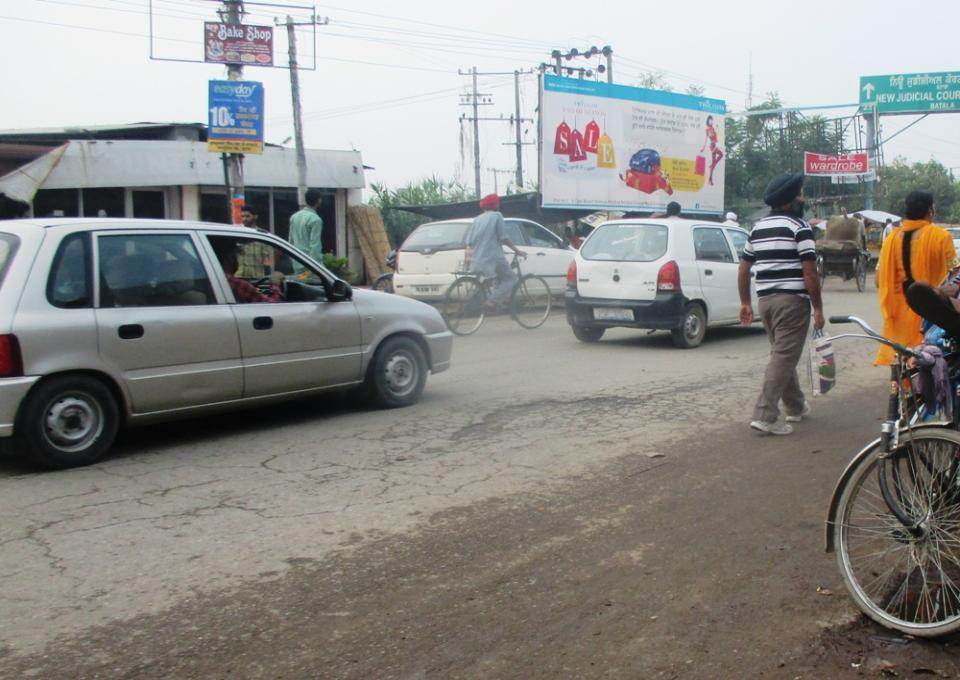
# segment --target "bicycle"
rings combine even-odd
[[[881,435],[857,454],[840,477],[829,506],[827,521],[827,552],[834,552],[847,589],[860,609],[879,624],[917,637],[937,637],[960,630],[960,438],[956,419],[923,423],[931,408],[914,395],[907,383],[916,371],[917,352],[879,335],[858,317],[830,317],[830,323],[856,323],[865,332],[838,335],[834,339],[853,337],[870,339],[892,347],[897,355],[891,380],[891,396],[886,420],[881,427]],[[954,354],[950,377],[960,375]]]
[[[371,286],[371,290],[389,293],[395,293],[393,278],[394,280],[394,273],[397,267],[397,250],[391,250],[388,254],[385,260],[385,265],[390,271],[381,275],[375,280]]]
[[[476,332],[482,324],[487,312],[486,307],[493,287],[497,281],[496,277],[490,277],[459,271],[457,277],[445,293],[442,314],[449,329],[457,335],[465,336]],[[518,278],[511,292],[509,303],[509,312],[513,319],[524,328],[533,329],[542,325],[549,315],[552,303],[550,288],[544,278],[531,274],[521,274],[518,256],[515,252],[510,266],[517,272]]]

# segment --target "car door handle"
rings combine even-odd
[[[267,330],[273,328],[273,321],[272,317],[263,316],[253,318],[253,325],[254,329],[259,330]]]
[[[546,256],[546,253],[545,253],[541,251],[536,253],[537,256],[540,257]]]
[[[707,276],[711,276],[713,275],[713,271],[710,269],[706,269],[705,271],[705,275]]]
[[[144,329],[142,325],[138,324],[125,324],[118,327],[118,336],[122,339],[137,339],[143,337],[144,333]]]

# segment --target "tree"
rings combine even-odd
[[[930,191],[934,196],[937,219],[944,222],[960,222],[960,188],[948,170],[940,163],[934,160],[919,162],[909,165],[904,158],[898,158],[883,169],[880,185],[881,198],[878,202],[882,209],[888,212],[903,215],[905,197],[911,191],[919,189]]]
[[[769,93],[765,101],[754,107],[752,111],[776,111],[772,113],[760,113],[744,118],[727,118],[725,122],[725,195],[727,206],[741,215],[747,215],[762,204],[763,193],[769,180],[784,171],[803,172],[804,152],[833,153],[843,151],[842,131],[820,116],[807,117],[796,111],[779,112],[783,105],[776,93]],[[831,185],[827,179],[814,179],[807,182],[804,192],[813,199],[827,195],[841,199],[861,191],[857,185]]]
[[[638,74],[637,86],[643,88],[671,92],[673,91],[673,86],[667,81],[665,73],[661,71],[643,71]],[[684,93],[694,96],[703,96],[706,88],[700,85],[689,84]]]
[[[444,180],[435,176],[416,181],[396,189],[390,189],[381,183],[373,183],[370,188],[373,193],[370,204],[380,209],[383,216],[385,227],[392,245],[396,247],[419,225],[429,221],[429,218],[397,209],[399,205],[426,205],[477,200],[476,195],[457,180]]]

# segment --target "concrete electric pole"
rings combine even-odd
[[[295,22],[291,16],[287,15],[285,22],[275,21],[276,25],[286,25],[288,40],[288,64],[290,72],[291,93],[294,124],[294,135],[296,154],[298,185],[297,192],[298,206],[305,206],[305,195],[307,188],[307,173],[305,151],[303,136],[302,111],[300,94],[296,36],[296,27],[303,25],[313,26],[318,25],[326,25],[330,22],[328,17],[319,18],[313,15],[310,22]]]
[[[230,153],[227,158],[226,164],[229,193],[228,198],[231,207],[230,218],[231,223],[239,223],[239,212],[236,208],[238,204],[242,203],[245,195],[242,160],[244,155],[237,153]],[[223,0],[223,6],[220,12],[222,22],[231,25],[240,25],[244,11],[243,0]],[[231,81],[239,81],[243,79],[243,66],[239,63],[229,63],[227,67],[227,78]]]

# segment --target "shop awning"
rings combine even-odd
[[[595,210],[557,209],[545,209],[540,206],[540,194],[536,192],[501,196],[500,212],[506,217],[526,219],[540,223],[558,223],[581,218],[596,212]],[[435,220],[442,220],[474,217],[482,212],[477,201],[442,204],[397,206],[397,209],[425,216]]]
[[[61,160],[66,150],[68,145],[64,144],[18,168],[0,178],[0,192],[10,199],[27,203],[31,202],[38,189],[42,186]]]

